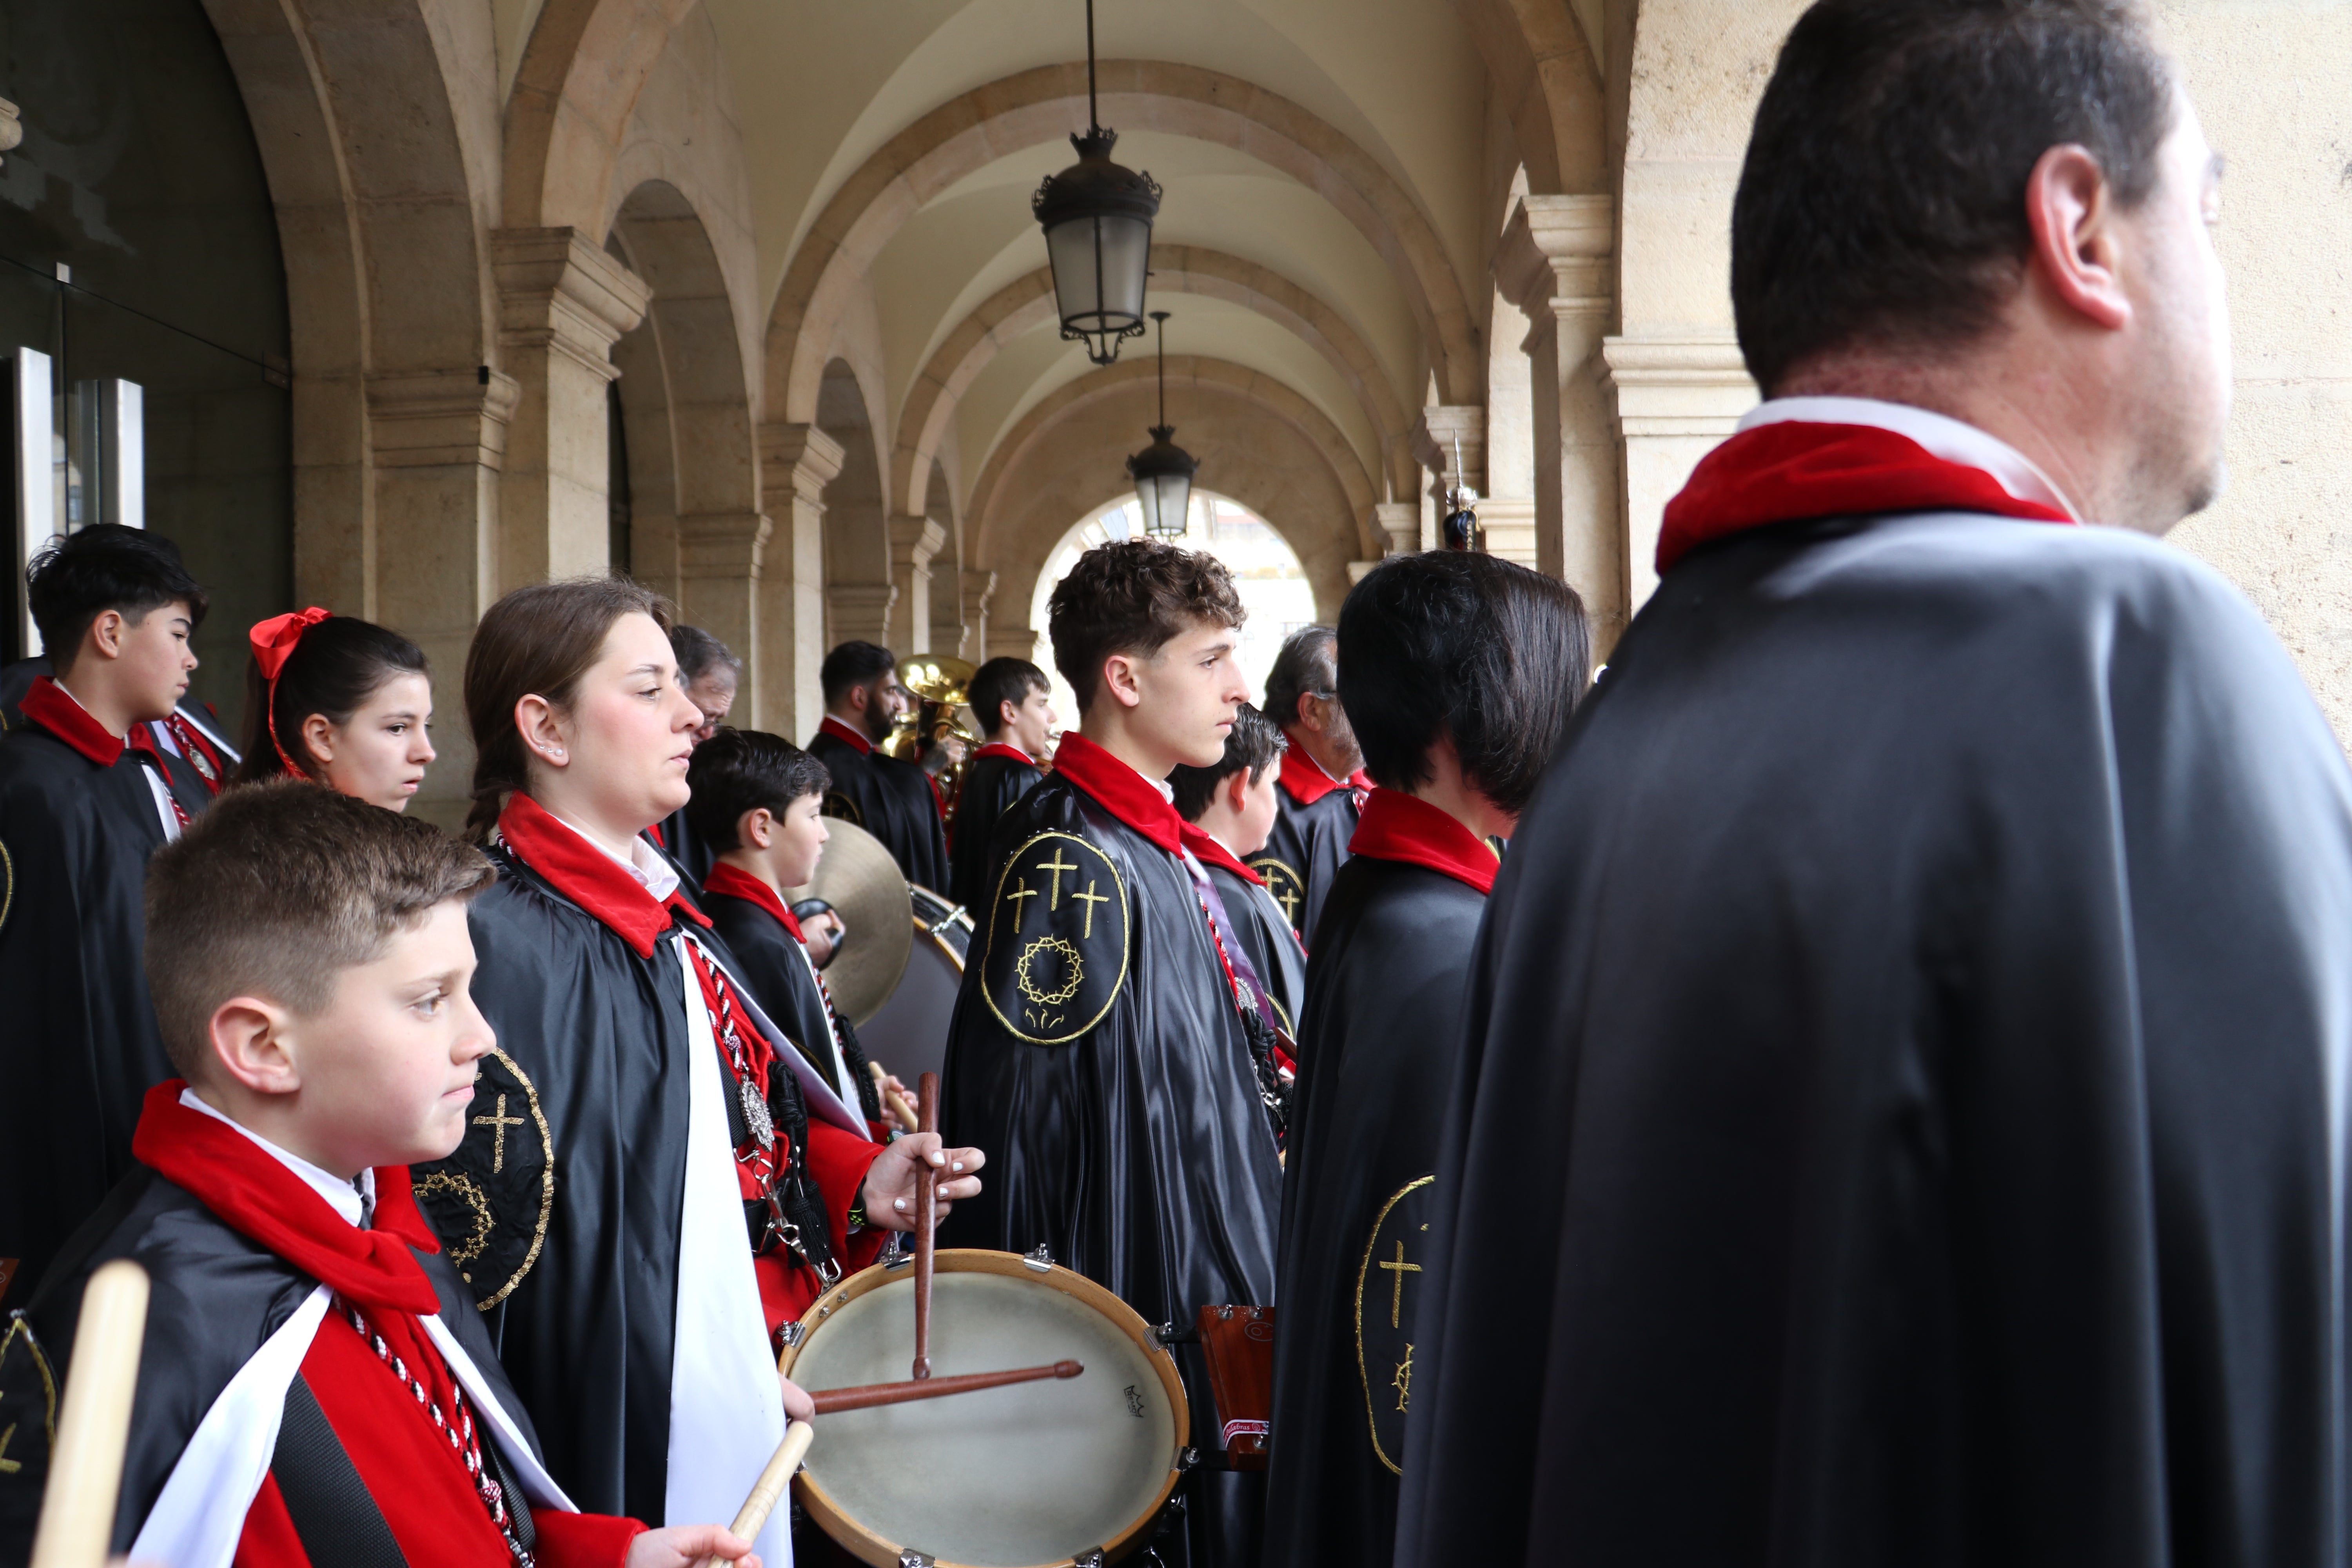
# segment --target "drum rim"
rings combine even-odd
[[[1057,1264],[1043,1267],[1021,1254],[978,1248],[939,1249],[934,1256],[937,1273],[976,1273],[1024,1279],[1053,1287],[1089,1305],[1129,1334],[1160,1377],[1175,1418],[1175,1441],[1168,1472],[1152,1504],[1112,1538],[1097,1543],[1106,1562],[1118,1560],[1141,1542],[1142,1534],[1164,1510],[1183,1473],[1182,1457],[1190,1445],[1190,1407],[1173,1355],[1153,1339],[1152,1327],[1125,1301],[1089,1278]],[[805,1469],[794,1478],[793,1486],[803,1508],[835,1542],[875,1568],[898,1568],[902,1546],[885,1541],[845,1514]],[[900,1272],[877,1264],[847,1277],[812,1304],[800,1320],[805,1332],[779,1355],[779,1371],[789,1377],[815,1327],[850,1301],[900,1277]],[[1027,1568],[1076,1568],[1076,1557],[1065,1557]],[[935,1568],[971,1568],[946,1558],[936,1558]]]

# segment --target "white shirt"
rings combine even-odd
[[[632,876],[657,903],[666,903],[680,884],[679,875],[656,849],[640,837],[630,837],[630,855],[624,857],[614,853],[580,827],[551,811],[555,819],[608,856]]]
[[[273,1143],[203,1100],[192,1088],[184,1088],[178,1100],[182,1105],[226,1124],[288,1168],[328,1202],[347,1223],[364,1228],[372,1215],[375,1199],[375,1180],[373,1169],[363,1170],[355,1182],[344,1180]]]
[[[1739,432],[1775,423],[1796,422],[1849,425],[1880,428],[1907,437],[1936,457],[1988,473],[2015,498],[2055,507],[2080,523],[2083,515],[2042,469],[2010,445],[1974,426],[1921,407],[1872,399],[1826,396],[1771,399],[1758,405],[1742,417],[1737,427]]]

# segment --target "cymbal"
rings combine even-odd
[[[866,1023],[878,1013],[902,981],[912,953],[913,910],[908,884],[890,853],[869,832],[845,820],[828,817],[824,823],[830,836],[811,882],[782,894],[788,906],[808,898],[822,899],[833,906],[847,927],[846,942],[823,973],[837,1007],[856,1026]]]

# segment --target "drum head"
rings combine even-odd
[[[928,1554],[942,1567],[1022,1568],[1070,1562],[1078,1552],[1135,1545],[1171,1490],[1187,1421],[1172,1360],[1150,1344],[1142,1320],[1095,1284],[1059,1268],[1035,1274],[1013,1254],[949,1250],[937,1255],[930,1347],[934,1376],[1003,1370],[1077,1359],[1083,1375],[823,1416],[801,1483],[803,1507],[836,1539],[870,1563],[893,1565],[903,1549]],[[811,1310],[808,1331],[785,1370],[812,1391],[907,1379],[913,1339],[913,1269],[861,1274]]]
[[[961,984],[971,929],[968,916],[947,900],[910,883],[912,950],[902,978],[890,996],[870,1018],[857,1020],[857,1029],[868,1058],[911,1085],[923,1071],[944,1072],[945,1047]]]

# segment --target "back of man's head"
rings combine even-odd
[[[1332,627],[1312,624],[1292,634],[1283,644],[1266,678],[1265,712],[1276,724],[1286,728],[1299,722],[1298,702],[1305,696],[1329,697],[1337,688],[1336,633]]]
[[[763,807],[779,817],[796,799],[824,793],[830,785],[830,773],[822,762],[791,742],[767,732],[722,728],[693,752],[688,778],[693,794],[686,808],[688,825],[703,842],[719,852],[742,847],[738,831],[744,815]]]
[[[1051,689],[1045,673],[1029,660],[1003,656],[983,663],[974,674],[967,689],[967,698],[984,736],[995,736],[1007,728],[1002,705],[1010,701],[1017,710],[1033,692]]]
[[[891,650],[867,641],[853,640],[838,645],[826,655],[819,673],[824,701],[829,706],[837,703],[850,689],[867,684],[896,668],[897,661]]]
[[[1221,787],[1235,774],[1246,771],[1252,784],[1257,784],[1288,747],[1283,733],[1268,716],[1248,704],[1239,706],[1220,762],[1213,767],[1177,766],[1169,778],[1176,810],[1186,821],[1197,823],[1209,809]]]
[[[2119,205],[2133,209],[2157,188],[2158,150],[2176,121],[2171,74],[2135,0],[1819,0],[1792,28],[1759,106],[1734,207],[1731,285],[1739,342],[1749,372],[1768,397],[1811,362],[1862,343],[1917,353],[1961,347],[1990,333],[2022,280],[2032,242],[2024,199],[2030,174],[2051,147],[2078,143],[2097,161]]]
[[[194,1082],[207,1078],[211,1018],[223,1003],[245,994],[268,999],[300,1015],[317,1015],[331,1004],[341,972],[380,958],[396,932],[421,925],[442,902],[470,898],[496,879],[488,858],[428,823],[305,781],[288,780],[231,789],[149,861],[144,893],[144,965],[163,1040],[174,1068]]]
[[[1227,568],[1216,557],[1151,539],[1134,538],[1087,550],[1052,592],[1048,605],[1049,634],[1056,668],[1069,683],[1082,715],[1091,706],[1102,682],[1105,661],[1117,653],[1150,659],[1174,638],[1201,625],[1239,627],[1246,616]]]
[[[27,573],[27,600],[33,620],[56,670],[65,675],[79,651],[84,636],[100,615],[110,609],[136,623],[151,611],[173,603],[187,605],[192,628],[202,624],[209,598],[186,568],[178,547],[168,538],[117,524],[96,524],[51,542],[34,557]]]
[[[1432,781],[1428,754],[1442,734],[1451,735],[1465,781],[1504,812],[1524,811],[1589,679],[1589,636],[1581,601],[1568,585],[1501,558],[1481,552],[1432,552],[1393,557],[1379,565],[1351,590],[1339,616],[1339,695],[1364,753],[1366,773],[1382,787],[1407,791]]]

